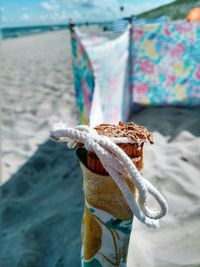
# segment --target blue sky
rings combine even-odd
[[[71,18],[75,21],[103,21],[115,19],[119,18],[122,14],[119,9],[120,6],[124,6],[123,16],[128,16],[132,14],[137,14],[143,11],[149,10],[155,7],[172,2],[172,0],[1,0],[1,22],[3,26],[7,26],[30,25],[40,24],[63,23],[67,21]]]

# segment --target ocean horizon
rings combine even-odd
[[[38,25],[26,26],[6,27],[1,27],[0,30],[0,40],[10,39],[12,38],[16,38],[24,36],[42,33],[51,31],[55,31],[69,28],[69,24],[67,22],[66,24],[46,25]],[[107,22],[92,22],[88,23],[82,22],[76,23],[77,26],[81,26],[88,25],[86,26],[93,25],[106,25],[112,23],[111,21]]]
[[[5,40],[5,39],[16,38],[24,36],[30,35],[52,31],[64,29],[70,28],[68,24],[63,25],[63,24],[61,25],[45,25],[27,26],[8,27],[5,27],[1,28],[1,30],[0,39]]]

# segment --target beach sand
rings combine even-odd
[[[0,74],[1,94],[2,122],[2,176],[3,183],[22,166],[44,141],[48,139],[49,131],[54,123],[60,120],[74,126],[76,121],[75,95],[73,85],[73,76],[71,62],[70,38],[67,31],[59,31],[61,32],[46,33],[38,35],[6,40],[2,42],[1,53],[1,70]]]
[[[82,177],[78,161],[75,156],[75,151],[69,151],[64,144],[55,143],[48,139],[49,131],[54,122],[61,120],[73,126],[76,122],[76,113],[69,37],[69,33],[65,31],[60,31],[4,41],[2,47],[0,81],[1,86],[2,128],[2,182],[0,200],[0,267],[80,267],[80,253],[81,245],[80,230],[83,207]],[[145,152],[145,167],[144,174],[165,196],[169,205],[169,213],[160,223],[161,227],[156,230],[149,229],[135,219],[130,244],[128,263],[128,267],[177,267],[181,266],[200,267],[200,108],[185,109],[171,108],[147,108],[138,113],[133,115],[132,120],[145,126],[154,133],[155,145],[146,145]]]

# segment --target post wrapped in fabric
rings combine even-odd
[[[146,225],[154,228],[158,226],[158,220],[167,214],[168,207],[166,201],[154,186],[142,176],[140,172],[143,168],[143,150],[145,142],[153,143],[152,136],[144,127],[131,122],[129,123],[119,122],[119,125],[102,124],[93,128],[85,125],[81,125],[74,128],[66,127],[60,124],[52,130],[50,136],[56,141],[67,141],[69,148],[77,147],[77,153],[83,173],[83,186],[85,202],[85,206],[82,224],[82,258],[81,256],[82,267],[109,267],[113,266],[122,267],[126,267],[129,241],[134,216]],[[154,198],[160,208],[154,209],[149,208],[147,198],[149,194]]]
[[[78,157],[80,160],[83,173],[83,187],[85,199],[85,207],[82,225],[82,267],[96,267],[126,266],[130,234],[132,229],[132,224],[134,215],[126,201],[124,196],[120,189],[105,169],[97,156],[94,152],[87,151],[83,148],[78,148],[77,153]],[[118,145],[132,160],[139,171],[142,171],[143,167],[143,148],[145,137],[142,141],[139,137],[136,143],[118,144]],[[111,137],[124,137],[129,132],[129,137],[135,133],[133,130],[135,126],[122,124],[118,126],[103,124],[95,128],[99,134]],[[132,193],[134,198],[137,198],[137,191],[133,181],[128,180],[125,172],[122,179],[126,182]],[[141,132],[140,133],[144,132],[144,128],[140,128]],[[149,134],[149,138],[151,141],[151,137]]]

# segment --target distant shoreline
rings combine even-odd
[[[69,29],[69,25],[67,24],[61,24],[57,25],[45,25],[27,26],[9,27],[4,27],[0,28],[0,40],[2,40],[16,38],[24,36],[33,35],[35,34],[47,32],[61,30],[65,29]],[[89,23],[85,22],[83,23],[79,23],[75,25],[79,26],[83,26],[100,25],[109,24],[113,22],[91,22]]]
[[[67,24],[65,25],[54,25],[42,26],[44,25],[34,26],[16,27],[6,27],[1,29],[1,38],[2,40],[16,38],[24,36],[32,35],[40,33],[48,32],[53,31],[65,29],[68,29],[69,27]]]

